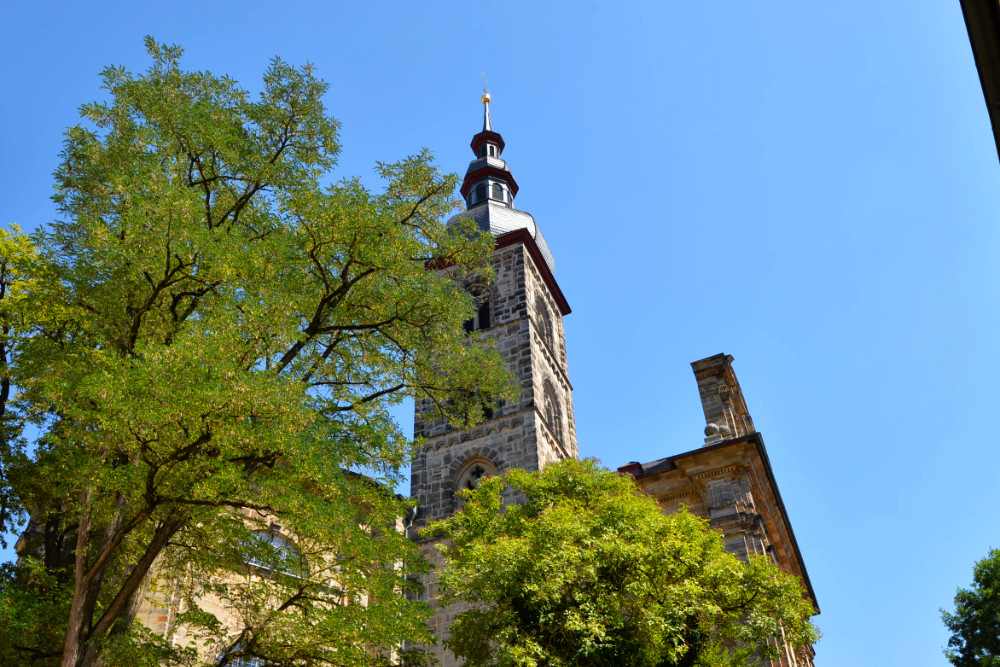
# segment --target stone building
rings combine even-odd
[[[692,363],[706,421],[704,444],[698,448],[644,464],[635,462],[619,468],[619,472],[632,475],[641,489],[656,499],[665,512],[673,512],[685,505],[694,513],[709,518],[711,527],[722,534],[727,550],[738,555],[770,555],[781,569],[800,577],[818,615],[819,608],[760,434],[755,429],[733,369],[731,355],[718,354]],[[814,652],[812,647],[793,652],[786,646],[785,655],[773,667],[812,667]]]
[[[455,428],[443,420],[423,419],[431,406],[416,404],[415,437],[425,439],[412,464],[411,494],[419,503],[411,534],[434,565],[441,565],[432,541],[420,540],[416,532],[429,521],[446,517],[457,509],[455,491],[474,487],[479,478],[515,468],[537,470],[554,461],[578,457],[571,387],[568,371],[563,322],[571,310],[554,276],[556,262],[533,216],[513,207],[518,186],[503,156],[504,140],[490,125],[489,94],[485,95],[484,127],[471,141],[475,159],[470,163],[460,190],[468,209],[453,219],[468,219],[496,237],[492,285],[469,281],[467,287],[479,301],[478,311],[467,327],[471,335],[492,338],[523,389],[519,401],[491,407],[484,422],[470,429]],[[722,532],[727,547],[736,554],[770,554],[783,569],[801,577],[815,606],[815,598],[761,439],[755,430],[731,365],[732,357],[722,354],[692,363],[707,422],[704,446],[646,464],[632,463],[618,470],[633,475],[640,487],[658,500],[666,513],[685,505],[711,520],[711,525]],[[464,608],[458,604],[444,609],[436,605],[437,589],[433,572],[424,578],[424,596],[436,609],[430,628],[441,639],[447,638],[449,624]],[[789,650],[773,667],[812,667],[812,648],[794,654]],[[440,645],[434,649],[443,667],[460,664]]]

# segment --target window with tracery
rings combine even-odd
[[[563,430],[562,419],[562,415],[556,392],[551,382],[546,379],[543,392],[543,415],[553,435],[558,442],[562,441]]]
[[[490,461],[480,458],[475,458],[467,462],[459,474],[456,485],[458,489],[473,490],[477,488],[481,480],[485,478],[498,475],[498,470]]]
[[[555,331],[552,316],[547,304],[543,296],[539,294],[535,300],[535,308],[538,325],[541,335],[554,355],[556,351],[555,340]]]

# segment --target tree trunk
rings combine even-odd
[[[74,590],[70,611],[61,667],[76,667],[89,631],[89,615],[85,612],[87,605],[87,588],[85,581],[87,570],[87,554],[89,543],[90,517],[90,503],[92,491],[89,489],[81,493],[81,515],[79,521],[75,554],[75,567]]]

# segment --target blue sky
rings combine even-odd
[[[63,128],[75,122],[77,106],[100,96],[98,71],[109,64],[144,70],[143,34],[186,47],[185,66],[228,74],[255,90],[271,56],[312,64],[331,85],[327,105],[343,125],[340,176],[358,174],[377,187],[372,166],[429,147],[445,170],[463,172],[471,156],[467,143],[481,125],[480,76],[485,71],[493,97],[492,116],[520,187],[517,206],[535,215],[557,259],[556,276],[573,309],[566,327],[580,451],[612,467],[686,451],[701,444],[703,420],[690,362],[722,351],[731,354],[756,426],[762,433],[820,605],[817,666],[864,665],[920,667],[947,664],[940,651],[948,639],[937,612],[970,580],[973,562],[999,543],[1000,453],[992,427],[1000,402],[998,332],[1000,168],[958,2],[745,2],[269,3],[246,0],[240,3],[32,2],[7,6],[0,36],[0,181],[3,185],[3,223],[32,228],[55,217],[49,198]]]

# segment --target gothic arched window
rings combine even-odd
[[[456,488],[470,490],[477,488],[481,480],[486,477],[495,476],[499,474],[495,465],[487,459],[480,457],[475,457],[468,460],[458,474]]]
[[[542,336],[551,351],[555,354],[556,348],[555,344],[554,327],[551,313],[542,295],[538,294],[535,300],[535,309],[538,322],[538,326]]]
[[[550,381],[546,380],[544,384],[543,393],[543,414],[550,430],[557,441],[561,443],[563,434],[562,417],[560,406],[554,387]]]

